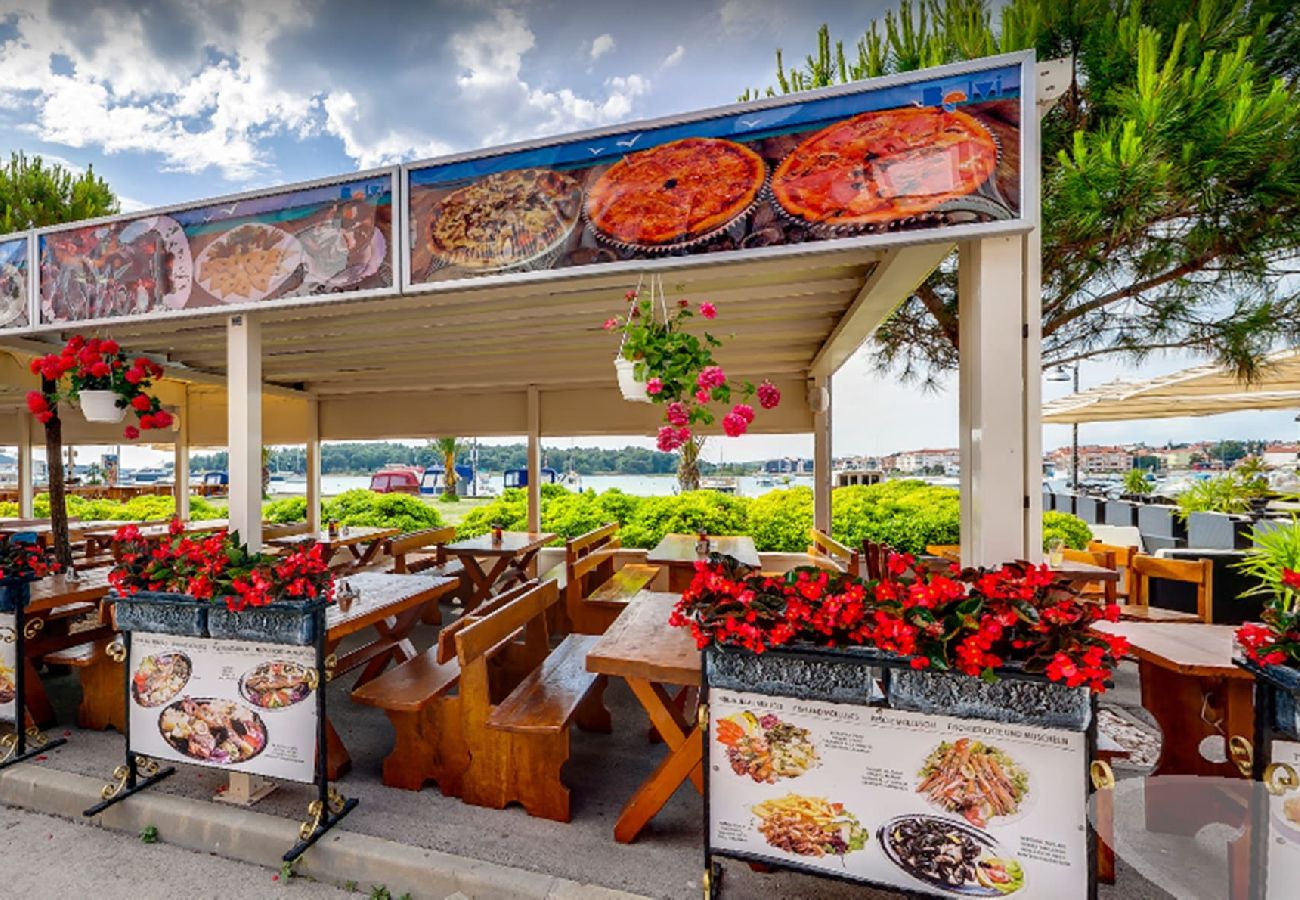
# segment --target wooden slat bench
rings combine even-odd
[[[389,571],[395,574],[422,574],[434,576],[461,578],[461,584],[451,596],[463,602],[470,596],[472,585],[464,575],[464,566],[459,559],[449,559],[443,546],[456,539],[455,527],[448,526],[406,533],[385,541],[384,552],[393,560]],[[423,618],[423,623],[434,625],[441,623],[440,609],[435,605],[430,605]]]
[[[455,640],[461,672],[460,693],[465,737],[471,758],[463,783],[465,802],[498,809],[519,801],[530,815],[561,821],[570,820],[569,793],[560,772],[569,755],[569,726],[572,722],[590,730],[609,731],[611,722],[603,703],[604,677],[586,672],[585,660],[592,636],[570,635],[549,654],[548,611],[561,602],[557,584],[549,580],[458,631]],[[494,707],[494,697],[507,695],[499,707]],[[522,631],[522,641],[514,639]]]
[[[124,733],[125,695],[123,663],[115,662],[106,651],[109,640],[99,639],[46,655],[43,659],[47,664],[65,666],[78,670],[83,696],[78,707],[76,719],[78,727],[90,730],[102,730],[112,727],[120,733]]]
[[[846,546],[814,527],[809,533],[811,543],[807,552],[812,560],[812,564],[822,568],[826,568],[856,576],[860,574],[861,562],[859,551]]]
[[[384,759],[382,781],[386,786],[419,791],[428,781],[434,781],[445,796],[460,796],[462,779],[469,764],[469,753],[463,734],[460,698],[458,694],[460,669],[455,653],[454,636],[459,630],[536,587],[536,582],[530,582],[499,595],[476,610],[476,615],[462,618],[441,629],[438,644],[370,681],[353,691],[352,698],[357,703],[383,709],[393,726],[395,735],[393,751]]]
[[[617,524],[608,524],[566,542],[562,577],[559,581],[564,597],[564,609],[568,630],[577,634],[602,634],[625,607],[628,601],[657,577],[660,568],[643,564],[628,564],[616,569],[617,556],[621,548]]]

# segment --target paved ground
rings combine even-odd
[[[92,896],[97,900],[144,900],[148,898],[181,897],[191,900],[216,900],[237,897],[247,900],[332,900],[365,896],[296,877],[283,881],[275,871],[210,855],[196,853],[162,843],[146,844],[136,838],[57,818],[0,806],[0,844],[3,848],[3,885],[0,896],[45,900]]]
[[[391,727],[381,712],[349,702],[350,677],[333,684],[330,696],[332,717],[354,760],[353,772],[338,784],[341,791],[362,801],[341,827],[398,842],[660,898],[698,897],[702,870],[702,802],[695,792],[681,789],[632,846],[613,841],[613,825],[622,806],[662,757],[663,746],[648,744],[646,715],[621,683],[612,683],[606,697],[616,726],[613,735],[574,734],[566,776],[572,789],[572,823],[558,823],[530,817],[517,806],[501,811],[470,806],[441,795],[433,785],[417,793],[386,788],[378,781],[382,762],[391,745]],[[728,863],[726,897],[859,898],[866,900],[899,896],[787,873],[757,874],[740,864]],[[105,779],[122,757],[121,738],[115,733],[71,732],[68,744],[51,752],[44,765]],[[1143,867],[1150,880],[1121,863],[1118,884],[1101,889],[1101,897],[1141,900],[1171,896],[1154,884],[1179,884],[1159,868]],[[155,788],[206,803],[225,778],[213,770],[182,766],[177,775]],[[310,798],[307,786],[285,784],[256,807],[261,812],[301,821]],[[1210,845],[1194,860],[1173,867],[1193,883],[1205,884],[1224,863]],[[73,719],[79,690],[75,676],[63,676],[48,682],[62,721]],[[1124,672],[1112,697],[1126,709],[1137,704],[1136,673]],[[432,628],[418,631],[416,645],[427,646],[436,635]]]

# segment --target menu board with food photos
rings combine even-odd
[[[502,153],[489,152],[408,167],[409,282],[412,286],[462,278],[800,244],[899,231],[1020,219],[1022,66],[1003,62],[985,69],[847,91],[781,104],[764,102]]]
[[[1265,890],[1259,895],[1272,900],[1282,900],[1294,897],[1300,881],[1300,789],[1294,789],[1277,794],[1268,793],[1268,833]],[[1296,772],[1300,772],[1300,742],[1275,740],[1271,743],[1270,760],[1274,764],[1291,766]]]
[[[0,721],[11,722],[15,721],[16,697],[16,640],[15,615],[6,613],[0,615]]]
[[[38,236],[40,325],[275,301],[290,298],[369,292],[394,288],[393,171],[271,193],[230,199],[199,206],[40,232]]]
[[[1079,732],[714,689],[709,696],[709,822],[711,851],[908,891],[945,896],[1086,898],[1089,886],[1085,735]]]
[[[135,632],[131,636],[129,699],[131,751],[155,758],[303,782],[315,780],[317,721],[315,648]]]
[[[0,328],[22,327],[29,324],[29,242],[26,234],[0,239]]]

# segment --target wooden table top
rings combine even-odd
[[[270,540],[266,543],[278,546],[291,547],[313,541],[323,546],[335,549],[351,545],[386,539],[401,534],[401,529],[369,526],[349,526],[346,534],[342,531],[331,537],[327,529],[319,532],[289,535]]]
[[[106,523],[87,523],[90,527],[71,527],[86,537],[97,538],[112,538],[121,527],[138,523],[126,522],[110,522]],[[228,519],[215,519],[213,520],[191,520],[182,523],[182,533],[189,534],[218,531],[228,528]],[[138,524],[138,528],[142,537],[151,539],[169,536],[171,526],[170,522],[160,523]]]
[[[641,591],[636,595],[587,655],[587,669],[592,672],[619,677],[644,679],[658,683],[689,686],[699,685],[701,681],[701,653],[688,629],[672,627],[668,623],[669,616],[679,597],[676,593]]]
[[[701,558],[696,551],[697,535],[679,534],[667,534],[647,555],[647,562],[666,565],[692,565]],[[744,565],[754,568],[761,568],[761,563],[752,538],[746,535],[730,536],[710,536],[710,551],[731,556]]]
[[[1122,621],[1117,623],[1101,622],[1092,626],[1097,630],[1126,637],[1129,641],[1133,655],[1154,665],[1183,674],[1200,677],[1219,677],[1252,679],[1253,675],[1233,664],[1233,637],[1236,626],[1187,623],[1167,623]]]
[[[454,577],[436,577],[421,575],[399,575],[371,572],[364,572],[349,576],[345,580],[361,594],[345,612],[336,602],[326,612],[328,639],[335,640],[365,629],[384,619],[397,615],[414,605],[421,605],[438,598],[454,589],[459,581]]]
[[[494,543],[490,532],[476,537],[460,540],[445,545],[444,550],[455,555],[481,556],[485,557],[494,556],[521,555],[539,549],[557,538],[557,534],[542,532],[522,532],[504,531],[500,543]]]
[[[28,606],[29,611],[38,612],[77,602],[97,601],[107,595],[110,589],[108,578],[110,567],[99,567],[78,571],[79,577],[76,581],[69,581],[64,574],[49,575],[33,583],[31,587],[31,601]]]
[[[1073,581],[1080,581],[1095,582],[1100,581],[1119,582],[1121,578],[1120,572],[1116,569],[1112,569],[1090,563],[1079,562],[1070,560],[1065,560],[1058,566],[1051,567],[1052,571]]]

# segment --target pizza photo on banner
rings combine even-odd
[[[993,69],[605,135],[512,152],[410,167],[408,188],[411,235],[409,279],[412,285],[476,276],[555,269],[601,263],[768,247],[1016,218],[1021,215],[1020,156],[1020,67],[1011,65]]]

